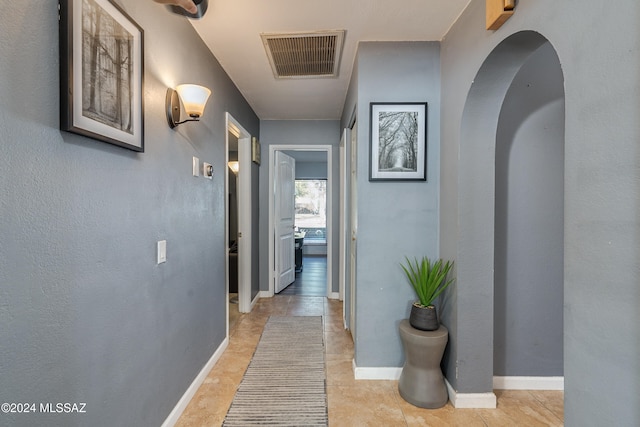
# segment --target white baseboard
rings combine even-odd
[[[564,377],[537,377],[515,376],[493,376],[493,389],[516,390],[564,390]]]
[[[330,299],[338,300],[340,297],[340,296],[339,292],[331,292],[328,297]]]
[[[444,378],[450,401],[455,408],[470,408],[493,409],[497,408],[497,400],[496,396],[493,392],[481,393],[460,393],[454,390],[450,383]],[[402,372],[402,367],[356,367],[355,358],[352,362],[355,380],[398,380]]]
[[[185,392],[162,425],[162,427],[173,427],[177,422],[183,412],[197,391],[208,375],[211,370],[223,354],[229,343],[228,336],[220,345]]]
[[[353,365],[354,377],[357,380],[398,380],[402,371],[402,367],[357,367],[354,358],[351,365]]]
[[[258,292],[258,293],[251,302],[250,306],[250,310],[252,310],[255,306],[260,298],[261,298],[260,293],[262,292]]]
[[[270,298],[274,296],[273,294],[272,294],[268,291],[261,291],[258,293],[258,297],[261,298]]]
[[[497,400],[496,396],[493,392],[481,393],[460,393],[454,390],[450,383],[449,383],[445,377],[445,382],[448,392],[450,401],[455,408],[471,408],[494,409],[497,407]]]

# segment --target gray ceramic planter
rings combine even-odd
[[[433,331],[438,329],[439,325],[436,308],[432,305],[426,307],[422,306],[417,303],[414,303],[411,308],[409,322],[411,326],[417,329],[425,331]]]

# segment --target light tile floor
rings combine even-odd
[[[430,410],[418,408],[404,401],[397,392],[397,381],[386,381],[354,380],[352,371],[353,343],[349,333],[343,329],[342,303],[321,297],[291,296],[276,296],[272,298],[261,299],[250,314],[241,314],[230,334],[229,346],[197,392],[176,425],[182,427],[221,426],[224,418],[261,335],[263,327],[270,315],[311,316],[323,315],[325,319],[325,340],[329,425],[338,427],[375,426],[462,426],[466,427],[483,426],[563,426],[563,392],[553,391],[506,391],[496,390],[498,409],[456,409],[449,403],[440,409]]]

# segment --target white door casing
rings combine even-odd
[[[350,293],[350,323],[349,325],[352,337],[355,343],[356,335],[356,273],[357,255],[356,251],[357,245],[357,130],[357,123],[354,122],[351,133],[350,144],[351,151],[350,164],[350,177],[349,179],[350,187],[349,191],[350,195],[350,240],[349,251],[350,273],[349,283]]]
[[[251,271],[252,267],[251,250],[252,243],[251,226],[251,150],[251,136],[227,111],[226,115],[227,137],[226,145],[227,149],[225,165],[228,161],[228,133],[232,134],[238,138],[238,158],[240,170],[238,176],[238,240],[238,308],[240,312],[251,312]],[[229,213],[228,198],[225,196],[225,216],[227,224],[225,228],[225,241],[229,243],[229,227],[228,223]],[[227,336],[228,334],[228,311],[229,290],[228,254],[229,250],[227,247],[227,280]],[[229,193],[228,179],[225,179],[225,194]],[[228,176],[225,168],[224,176]]]
[[[347,170],[346,147],[348,136],[348,129],[344,128],[340,142],[339,175],[340,175],[339,186],[340,209],[339,228],[339,262],[338,267],[339,289],[339,300],[344,301],[346,276],[347,242],[348,238],[346,228],[346,223],[348,214],[347,205],[347,191],[346,187],[347,179]],[[343,316],[347,310],[343,309]]]

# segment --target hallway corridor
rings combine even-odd
[[[352,366],[353,342],[348,331],[343,330],[342,302],[321,297],[286,296],[278,295],[272,298],[260,299],[251,314],[242,314],[230,334],[229,346],[192,399],[176,425],[180,427],[212,427],[221,425],[239,384],[250,361],[269,315],[304,316],[323,316],[324,320],[329,425],[339,427],[370,426],[374,427],[425,426],[458,426],[471,427],[502,426],[563,426],[563,391],[497,391],[498,409],[456,409],[449,403],[440,409],[428,410],[415,407],[404,401],[398,394],[396,381],[354,380]],[[283,349],[283,363],[286,363],[286,349]]]

